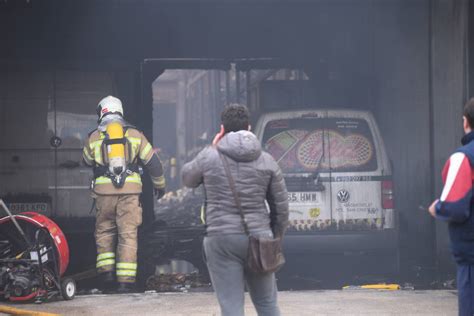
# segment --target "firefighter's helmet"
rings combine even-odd
[[[107,96],[100,101],[97,107],[97,114],[99,118],[99,121],[101,121],[103,117],[109,114],[119,114],[123,117],[123,111],[122,102],[118,98],[111,96]]]

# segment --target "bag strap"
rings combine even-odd
[[[221,159],[226,173],[230,188],[233,194],[234,199],[238,209],[239,209],[239,212],[246,235],[250,235],[247,223],[246,222],[244,214],[238,194],[235,185],[230,169],[227,159],[224,156],[219,150],[217,150],[220,158]]]

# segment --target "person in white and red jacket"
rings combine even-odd
[[[454,152],[446,163],[442,172],[442,178],[444,183],[444,187],[440,198],[434,201],[429,208],[429,213],[434,217],[448,222],[451,246],[451,250],[457,265],[457,279],[458,295],[459,315],[464,316],[470,316],[474,315],[474,212],[473,189],[474,173],[474,97],[465,104],[463,118],[463,126],[465,134],[462,140],[462,146]]]

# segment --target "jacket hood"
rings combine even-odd
[[[255,135],[251,131],[242,131],[235,132],[229,132],[218,142],[217,147],[222,153],[236,161],[241,162],[248,162],[253,161],[259,158],[262,152],[261,145],[259,141]]]

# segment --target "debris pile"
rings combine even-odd
[[[155,215],[155,219],[166,223],[166,226],[171,227],[177,226],[182,227],[195,226],[202,225],[200,217],[201,215],[201,208],[204,202],[204,197],[202,189],[193,189],[183,188],[176,191],[166,193],[155,205],[154,209]]]
[[[182,273],[176,273],[172,274],[153,275],[148,278],[146,282],[146,287],[147,291],[166,292],[187,292],[194,288],[203,288],[210,287],[210,284],[204,281],[201,275],[197,273],[184,274]]]

